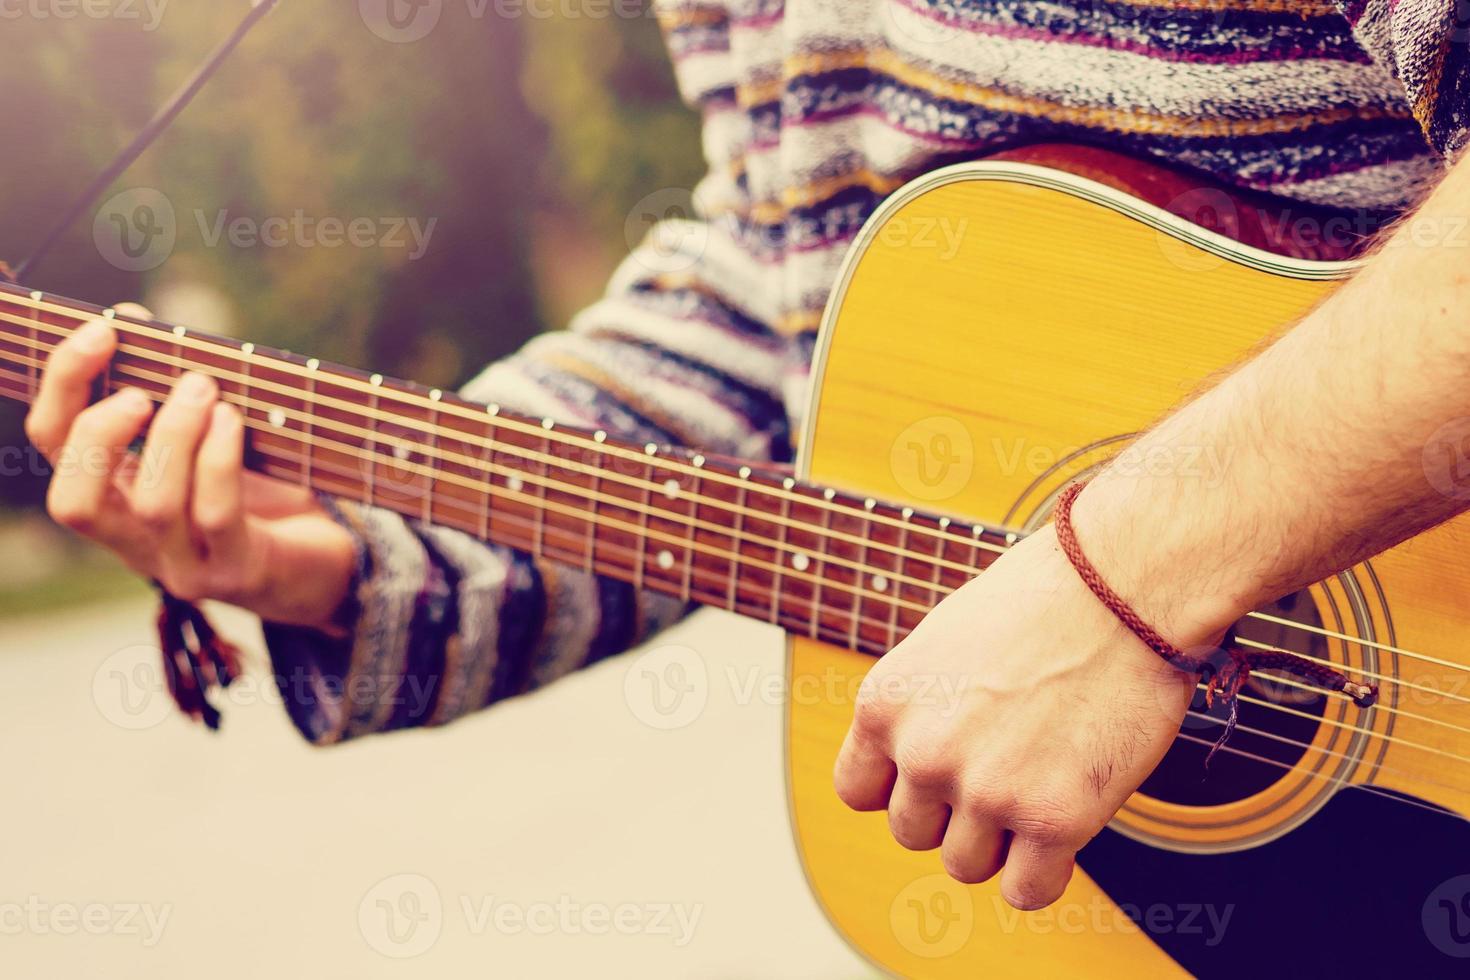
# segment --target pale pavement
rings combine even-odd
[[[779,636],[768,628],[706,611],[657,640],[648,659],[616,658],[535,695],[435,731],[400,733],[324,750],[309,748],[290,729],[271,688],[246,682],[225,706],[225,730],[215,736],[174,716],[158,689],[147,606],[131,603],[0,623],[0,725],[9,773],[0,866],[0,974],[8,978],[214,978],[542,977],[817,978],[873,975],[831,930],[806,889],[788,829],[782,774]],[[229,632],[259,650],[258,630],[244,618],[222,619]]]

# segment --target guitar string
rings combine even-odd
[[[1343,640],[1368,648],[1434,663],[1449,669],[1470,673],[1470,668],[1414,651],[1378,641],[1354,637],[1310,625],[1288,621],[1275,620],[1290,629]],[[935,534],[929,528],[900,522],[896,525],[901,529],[918,530],[932,537],[943,537],[969,547],[1003,554],[1008,548],[977,541],[963,536]],[[908,557],[931,563],[938,563],[972,577],[981,570],[977,566],[959,564],[938,557],[938,553],[932,555],[919,552],[889,551],[902,557]],[[136,348],[136,356],[159,363],[171,363],[175,366],[195,368],[205,367],[180,360],[143,348]],[[684,471],[702,477],[721,477],[725,483],[736,486],[747,486],[745,482],[726,477],[716,471],[685,467]],[[557,433],[553,431],[520,422],[513,430],[543,438],[549,438]],[[271,386],[271,383],[226,371],[219,371],[224,374],[228,374],[256,387]],[[495,443],[467,437],[465,433],[454,433],[454,438],[464,442],[474,441],[492,450],[496,448]],[[34,328],[44,329],[45,325],[14,319],[0,312],[0,320]],[[824,532],[820,527],[787,522],[789,526],[799,527],[805,532],[821,536]],[[620,454],[626,458],[632,459],[649,466],[648,457],[641,456],[630,450],[622,450]],[[619,454],[618,447],[595,443],[590,449],[611,454]],[[816,500],[798,495],[787,495],[799,500],[806,506],[821,508],[822,504]],[[360,406],[338,399],[327,399],[354,412],[361,410]],[[12,338],[13,342],[44,350],[55,349],[17,338]],[[880,517],[864,510],[841,508],[852,516],[865,516]],[[511,428],[510,423],[516,421],[502,416],[497,416],[497,424],[505,428]],[[288,390],[291,397],[306,404],[315,402],[302,397],[302,393]],[[760,491],[770,496],[781,496],[770,487],[758,484]],[[679,471],[680,467],[669,465],[669,459],[664,457],[662,468],[672,472]],[[770,520],[776,516],[760,511],[750,511],[761,518]],[[729,511],[729,506],[715,499],[711,506]],[[215,344],[217,350],[234,355],[240,352]],[[1266,614],[1253,611],[1246,614],[1249,618],[1266,618]],[[876,568],[877,574],[887,577],[889,570]],[[431,449],[424,448],[422,454],[435,458]],[[426,404],[431,407],[442,404],[430,399]],[[270,361],[272,365],[280,364],[289,366],[287,362]],[[369,392],[379,392],[384,389],[369,387]],[[267,402],[273,409],[282,407]],[[788,545],[785,550],[796,551]],[[861,537],[852,539],[861,543]],[[1363,676],[1381,676],[1367,673]],[[390,421],[394,420],[392,416],[386,416]],[[513,457],[518,453],[507,453]],[[207,368],[212,372],[219,369]],[[559,458],[549,457],[555,461]],[[477,460],[473,465],[479,465]]]
[[[361,394],[385,395],[406,406],[429,411],[439,410],[467,420],[484,422],[485,413],[428,397],[383,386],[375,386],[354,377],[318,372],[288,361],[271,358],[261,363],[269,369],[304,379],[315,378]],[[109,318],[115,326],[124,325],[150,331],[155,339],[217,356],[240,357],[241,349],[217,340],[203,340],[187,331],[178,332],[113,313]],[[908,526],[905,522],[880,514],[871,514],[860,507],[815,500],[780,488],[761,486],[762,491],[772,496],[858,518],[872,518],[895,528]],[[498,416],[501,426],[524,434],[548,438],[566,445],[586,447],[588,436],[555,429],[545,429],[534,422],[506,416]],[[83,317],[65,307],[31,300],[0,291],[0,297],[11,296],[11,300],[0,299],[26,309],[61,316],[73,321],[72,329],[96,317]],[[671,458],[665,458],[665,469],[715,480],[733,487],[748,486],[746,482],[718,471],[695,468]],[[56,325],[33,319],[20,319],[0,313],[0,319],[65,338],[69,331],[55,329]],[[611,453],[633,461],[644,461],[644,454],[609,442],[597,445]],[[940,534],[953,543],[969,546],[975,544],[973,540],[960,535]],[[352,412],[362,412],[360,404],[332,399]],[[450,438],[464,440],[466,434],[450,430],[443,430]],[[998,553],[1005,551],[1002,546],[981,543],[983,547]],[[316,403],[299,392],[292,392],[292,396]],[[204,365],[190,365],[204,370]]]
[[[1300,770],[1292,765],[1232,747],[1228,742],[1218,751],[1244,757],[1257,762],[1278,767],[1289,772],[1301,772],[1308,777],[1335,783],[1342,789],[1365,791],[1393,802],[1413,806],[1443,817],[1463,821],[1470,819],[1459,814],[1367,784],[1349,783],[1334,775]],[[1215,744],[1211,741],[1181,732],[1178,738],[1209,748]]]
[[[837,636],[845,636],[849,639],[853,638],[852,631],[830,626],[822,621],[821,613],[831,613],[840,619],[848,619],[854,624],[859,621],[883,633],[885,625],[877,619],[861,614],[861,603],[855,604],[855,608],[845,609],[822,604],[817,599],[808,599],[804,604],[808,605],[810,613],[816,615],[816,621],[810,624],[815,628]],[[1378,735],[1378,737],[1404,745],[1409,748],[1416,748],[1453,758],[1459,761],[1470,761],[1434,748],[1391,736]],[[350,474],[355,471],[342,469],[328,461],[318,461],[317,465],[330,475],[337,475],[344,472]],[[466,504],[454,498],[444,498],[443,502],[468,515],[473,516],[472,509]],[[1353,731],[1369,735],[1377,735],[1370,729],[1365,729],[1329,720],[1327,723]],[[635,549],[621,545],[613,544],[614,550],[641,554],[641,560],[646,560],[646,554]],[[1255,701],[1266,709],[1298,713],[1267,702]],[[514,515],[499,513],[500,518],[511,517],[519,523],[535,526],[530,520]],[[1423,721],[1444,727],[1457,728],[1454,724],[1421,717]],[[770,593],[770,589],[757,583],[749,584],[758,593]],[[720,581],[718,574],[706,569],[697,570],[705,576],[715,576],[718,585]],[[890,645],[897,640],[891,625],[887,628],[890,638]],[[927,607],[910,605],[911,610],[922,613],[927,611]],[[707,595],[718,596],[719,588],[709,588]],[[1385,713],[1392,714],[1397,713],[1396,709],[1381,706]],[[283,475],[291,475],[294,471],[279,467]],[[733,557],[732,553],[723,552],[722,557]],[[946,592],[950,591],[941,586],[936,592]],[[804,602],[798,597],[792,597],[798,602]],[[1247,696],[1245,700],[1254,700]],[[809,582],[811,577],[805,577]],[[820,605],[820,612],[816,608]],[[768,569],[773,567],[767,564]]]
[[[1366,752],[1361,756],[1355,756],[1310,743],[1306,743],[1243,723],[1237,723],[1234,730],[1270,740],[1299,749],[1356,764],[1360,763],[1369,766],[1375,774],[1388,774],[1402,777],[1425,785],[1434,786],[1456,793],[1465,793],[1467,788],[1447,783],[1395,767],[1365,762]],[[1226,721],[1213,715],[1191,708],[1186,713],[1187,717],[1193,717],[1223,727]],[[1305,776],[1322,775],[1310,770],[1298,769],[1293,766],[1288,768]],[[1231,748],[1231,743],[1227,742],[1221,749]],[[1182,737],[1187,734],[1182,728],[1178,735]],[[1204,745],[1214,746],[1214,742],[1204,741]]]
[[[1331,725],[1337,728],[1401,745],[1407,749],[1417,749],[1446,757],[1454,761],[1470,763],[1470,759],[1404,739],[1330,719],[1300,713],[1268,701],[1242,696],[1244,700],[1256,704],[1265,710],[1297,714],[1314,721]],[[838,643],[852,638],[849,630],[829,625],[822,620],[820,613],[833,612],[840,619],[849,619],[853,611],[824,605],[818,613],[815,600],[804,600],[817,619],[810,624],[818,634],[824,633]],[[535,528],[534,522],[518,515],[501,512],[497,516],[502,522],[509,520],[525,527]],[[605,543],[600,549],[605,553],[610,549],[616,552],[636,553],[637,549],[614,543]],[[747,583],[747,589],[756,593],[770,593],[771,589],[758,583]],[[882,629],[884,625],[871,617],[861,616],[862,623]],[[445,502],[468,512],[468,506],[453,498],[446,498]],[[1316,749],[1309,743],[1283,738],[1282,740],[1306,749]],[[318,466],[327,471],[341,471],[340,467],[318,461]],[[282,477],[292,475],[295,471],[276,464],[276,468]],[[716,602],[720,589],[702,586]],[[705,569],[696,569],[697,573],[718,578],[717,574]],[[1458,727],[1432,719],[1423,719],[1429,723],[1452,727]],[[1388,714],[1398,713],[1393,709],[1380,704],[1379,708]],[[1304,688],[1324,696],[1328,693],[1312,688]],[[799,622],[800,617],[782,614]],[[1400,772],[1405,776],[1417,778],[1414,774]],[[792,597],[799,603],[804,603],[799,597]],[[1445,786],[1450,789],[1460,791],[1458,787]]]
[[[186,369],[201,369],[219,380],[274,391],[307,405],[325,405],[360,412],[362,407],[348,401],[327,397],[308,399],[299,391],[259,378],[227,370],[193,364],[188,361],[124,343],[119,345],[119,351],[149,362]],[[668,488],[663,484],[621,474],[616,471],[587,466],[553,455],[504,444],[465,433],[453,432],[452,440],[477,446],[510,457],[536,461],[597,476],[614,479],[626,485],[663,494]],[[684,498],[720,511],[745,514],[807,533],[858,544],[865,540],[860,536],[778,516],[769,512],[743,507],[695,493],[683,494]],[[869,544],[897,557],[919,559],[972,575],[974,566],[917,551],[906,551],[869,539]],[[443,452],[436,447],[424,446],[419,453],[425,457],[467,466],[482,466],[485,462],[475,457]],[[375,430],[347,422],[331,422],[331,430],[353,434],[379,442],[387,438]],[[950,540],[969,548],[1000,554],[1007,550],[974,537],[950,536]],[[672,471],[678,470],[667,465],[668,458],[632,454],[641,465]],[[9,342],[45,353],[56,349],[24,338],[15,338]],[[580,449],[613,456],[607,444],[588,440]],[[309,415],[271,402],[262,402],[267,406],[305,418]],[[528,433],[543,439],[553,431],[538,426]],[[817,500],[800,496],[803,505],[821,509]],[[877,516],[874,512],[864,509],[853,512],[868,518]],[[399,421],[389,413],[377,413],[382,420]],[[692,473],[707,475],[715,471],[694,467]],[[754,487],[764,494],[772,488],[758,483]],[[493,419],[500,424],[506,417],[488,415],[482,420]],[[311,414],[314,425],[322,425],[322,420]],[[735,485],[749,488],[749,481],[739,481]],[[17,322],[0,313],[0,321]],[[168,381],[176,380],[173,376],[161,375]],[[918,530],[930,531],[919,524]]]
[[[1415,657],[1453,669],[1464,670],[1448,662],[1410,651],[1401,650],[1367,640],[1351,637],[1346,634],[1322,630],[1303,624],[1271,618],[1273,621],[1293,630],[1312,632],[1318,632],[1346,642],[1394,650],[1402,653],[1406,656]],[[837,580],[832,580],[834,585],[861,598],[865,597],[879,603],[896,601],[900,604],[922,614],[932,607],[892,599],[885,595],[878,594],[861,588],[849,587]],[[483,492],[493,488],[493,484],[482,484],[470,482],[453,474],[445,474],[421,464],[409,464],[417,471],[436,479],[448,479],[452,482]],[[840,556],[831,555],[819,560],[842,565],[856,571],[860,567],[864,574],[874,572],[885,577],[895,574],[891,569],[875,569],[871,566],[860,566]],[[1363,676],[1384,680],[1390,683],[1401,683],[1409,686],[1420,687],[1409,682],[1403,682],[1390,676],[1359,669],[1318,658],[1308,657],[1322,663],[1337,667],[1345,666]],[[119,371],[141,379],[156,379],[166,387],[176,379],[166,375],[155,375],[150,372],[140,372],[123,366]],[[783,544],[756,536],[744,535],[747,540],[754,539],[772,546],[773,553],[785,550],[798,554],[800,550],[789,543]],[[925,590],[937,595],[935,583],[929,582],[921,582],[909,576],[901,576],[907,581]],[[371,451],[376,461],[381,461],[390,466],[402,466],[404,461]],[[334,445],[342,447],[344,452],[363,458],[358,447],[328,439]],[[618,507],[629,510],[639,510],[635,502],[620,498],[612,498]],[[571,496],[586,496],[586,489],[572,485],[568,485],[553,481],[557,488],[571,487]],[[528,478],[539,485],[542,483],[541,478],[523,471],[513,471],[517,477]],[[982,569],[972,566],[960,566],[960,571],[968,576],[976,575]],[[580,517],[583,512],[570,510],[564,506],[559,508],[553,505],[552,510],[565,511],[571,516]],[[716,529],[715,533],[733,540],[741,535],[730,531],[723,531]],[[654,533],[670,543],[685,545],[687,540],[675,541],[666,535]],[[815,583],[818,579],[795,572],[790,572],[794,576]],[[24,360],[29,366],[39,366],[39,361],[22,356],[18,359]],[[278,428],[267,429],[261,426],[251,426],[264,433],[281,432]],[[668,523],[679,524],[682,517],[678,518],[666,517],[662,518]],[[916,553],[909,553],[928,561],[933,561],[933,556]],[[636,536],[643,536],[641,528],[634,529],[624,527]],[[539,506],[543,501],[539,498],[531,498],[531,506]],[[462,457],[478,467],[481,462],[470,457]],[[1470,699],[1460,698],[1444,692],[1443,696],[1470,702]],[[715,557],[729,557],[731,553],[721,551]],[[243,406],[247,412],[252,408],[247,398]],[[950,590],[940,585],[938,591],[947,594]],[[645,483],[644,487],[650,490],[657,485]],[[300,415],[292,410],[280,409],[284,412]],[[315,444],[309,436],[305,441],[309,444]],[[154,360],[162,359],[163,355],[155,355]],[[1250,614],[1265,617],[1267,614]],[[275,410],[281,406],[270,405]],[[765,517],[764,512],[754,512]],[[772,568],[768,563],[763,567]],[[1435,690],[1431,693],[1443,693]]]

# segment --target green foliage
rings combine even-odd
[[[164,264],[140,276],[111,267],[92,241],[92,213],[80,221],[29,285],[98,302],[163,297],[175,286],[206,287],[220,298],[237,335],[434,384],[455,384],[559,319],[593,294],[626,246],[623,220],[632,204],[653,189],[691,186],[699,171],[697,120],[678,101],[653,18],[496,16],[509,7],[449,2],[435,31],[413,43],[388,43],[369,30],[354,3],[286,3],[269,16],[168,134],[104,198],[127,188],[152,187],[168,197],[177,218],[178,243]],[[156,31],[123,18],[0,20],[7,56],[0,60],[0,123],[9,136],[0,189],[0,256],[22,258],[57,211],[144,122],[243,14],[243,4],[168,3]],[[410,261],[409,249],[292,243],[278,248],[209,240],[219,219],[290,219],[299,212],[310,219],[414,219],[433,230],[423,257]],[[0,500],[38,500],[40,479],[0,479]],[[19,443],[18,411],[0,410],[0,445]]]

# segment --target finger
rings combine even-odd
[[[900,779],[894,787],[888,806],[889,826],[894,839],[905,848],[918,851],[931,850],[939,846],[943,840],[950,817],[949,803],[930,792],[918,789],[909,781]]]
[[[81,412],[70,429],[70,438],[57,455],[57,469],[48,490],[47,505],[49,512],[57,522],[79,533],[106,543],[121,539],[117,533],[120,527],[132,524],[131,515],[117,505],[125,502],[114,492],[114,474],[127,456],[127,447],[142,429],[152,410],[152,402],[142,390],[128,388]]]
[[[850,729],[840,750],[834,773],[834,784],[838,797],[849,807],[858,811],[876,811],[887,807],[896,779],[896,766],[886,753],[872,740]]]
[[[243,499],[243,473],[244,429],[242,417],[234,406],[216,401],[206,431],[201,441],[195,465],[191,514],[192,521],[212,561],[239,555],[245,534]]]
[[[25,420],[26,435],[48,459],[52,459],[64,444],[77,417],[92,400],[92,383],[110,359],[116,348],[116,333],[108,320],[99,318],[88,322],[60,343],[48,357],[35,400]]]
[[[978,813],[961,809],[953,813],[944,835],[941,852],[943,866],[950,876],[963,883],[974,884],[988,880],[997,873],[1005,862],[1009,835],[1002,827]]]
[[[137,303],[119,303],[114,308],[115,312],[119,315],[136,319],[147,320],[151,320],[153,315],[149,309]]]
[[[209,423],[218,388],[212,378],[192,371],[182,377],[156,415],[142,452],[139,471],[132,488],[132,506],[139,520],[155,534],[167,539],[186,532],[187,507],[198,449]]]
[[[1011,841],[1001,879],[1001,893],[1009,905],[1021,910],[1035,910],[1049,905],[1061,896],[1071,878],[1075,864],[1075,850],[1064,845],[1042,845],[1017,836]]]

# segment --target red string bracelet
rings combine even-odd
[[[1155,630],[1120,596],[1108,585],[1082,551],[1071,522],[1071,507],[1086,484],[1074,483],[1063,491],[1054,509],[1054,526],[1059,545],[1079,576],[1099,600],[1144,643],[1167,662],[1184,672],[1201,675],[1206,678],[1206,706],[1212,708],[1218,695],[1230,708],[1224,733],[1207,755],[1206,764],[1233,733],[1238,713],[1238,694],[1254,669],[1280,670],[1326,691],[1346,693],[1361,709],[1373,706],[1378,698],[1378,686],[1359,683],[1332,667],[1283,650],[1246,648],[1230,642],[1208,655],[1191,655],[1177,648]]]

